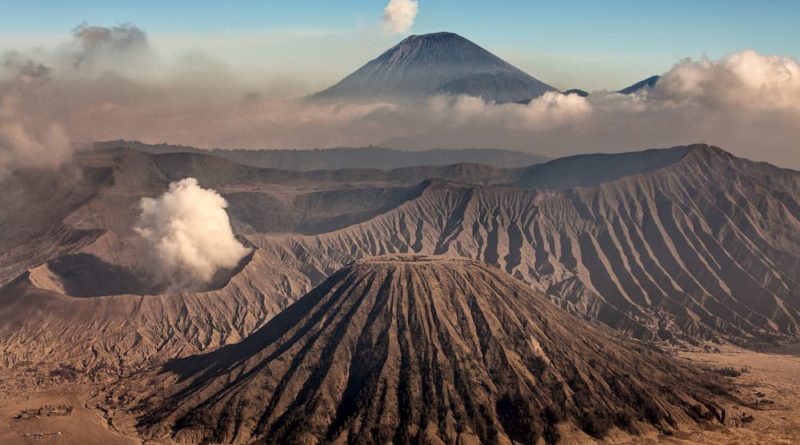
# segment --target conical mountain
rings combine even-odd
[[[150,380],[141,380],[148,388],[167,388],[139,403],[141,432],[148,438],[170,437],[179,443],[473,443],[528,444],[577,438],[602,437],[614,428],[632,434],[650,431],[670,431],[687,423],[722,420],[725,413],[714,400],[723,388],[710,384],[707,375],[694,372],[663,353],[568,315],[518,280],[493,267],[471,260],[416,256],[388,256],[355,262],[338,272],[241,343],[204,355],[171,362]]]
[[[641,80],[618,91],[618,93],[625,94],[633,94],[646,89],[652,89],[661,78],[659,75],[655,75],[642,80]]]
[[[522,101],[537,97],[548,91],[556,91],[552,87],[536,79],[472,42],[454,33],[441,32],[430,34],[410,36],[331,87],[313,95],[317,98],[357,99],[425,96],[438,93],[458,95],[463,94],[501,102]]]

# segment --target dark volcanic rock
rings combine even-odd
[[[339,271],[242,343],[209,354],[170,362],[146,387],[167,388],[141,405],[140,429],[148,436],[172,436],[177,442],[272,443],[530,443],[558,441],[563,425],[573,425],[589,436],[602,437],[614,426],[632,434],[647,430],[670,431],[687,422],[722,419],[724,415],[710,389],[725,392],[724,386],[709,385],[710,375],[699,374],[660,352],[568,315],[524,284],[496,268],[472,260],[418,256],[387,256],[357,262]]]

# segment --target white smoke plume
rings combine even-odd
[[[141,213],[135,230],[145,239],[154,262],[153,273],[173,290],[201,290],[210,283],[218,270],[234,268],[250,250],[237,241],[232,231],[226,210],[227,202],[214,190],[202,188],[194,177],[171,183],[167,192],[157,198],[143,198],[140,203]]]
[[[69,160],[72,154],[72,145],[69,137],[65,129],[62,125],[55,122],[42,121],[32,114],[27,114],[24,110],[20,110],[21,105],[18,97],[9,94],[5,95],[0,94],[0,182],[12,171],[18,169],[42,168],[55,169],[61,166]]]
[[[383,18],[383,22],[387,30],[393,33],[403,33],[409,30],[413,25],[419,10],[418,0],[390,0],[384,10]]]

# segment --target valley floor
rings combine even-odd
[[[716,353],[694,352],[679,352],[679,356],[703,366],[746,370],[735,381],[739,387],[737,396],[755,408],[728,406],[727,419],[729,426],[681,432],[671,436],[655,436],[631,438],[613,437],[598,443],[612,443],[621,445],[696,444],[732,445],[757,444],[792,444],[800,442],[800,344],[764,352],[757,352],[735,348],[728,348]],[[111,429],[103,412],[93,408],[97,398],[92,395],[98,388],[76,385],[44,391],[20,391],[3,384],[4,394],[0,394],[0,443],[7,445],[45,444],[118,445],[140,444],[142,440],[126,437]],[[68,405],[75,408],[69,416],[46,416],[23,420],[14,420],[14,416],[26,409],[48,406]],[[129,432],[133,430],[130,419],[114,415],[114,429]],[[572,441],[565,437],[565,443],[586,443],[586,437]],[[62,434],[34,437],[36,433],[58,433]],[[752,421],[740,421],[752,415]]]
[[[5,394],[6,398],[0,399],[0,444],[7,445],[56,444],[63,445],[126,445],[141,444],[140,440],[125,437],[109,429],[102,412],[93,409],[93,404],[89,401],[92,389],[84,386],[73,386],[60,390],[51,390],[40,392],[17,394]],[[24,410],[37,409],[44,407],[60,405],[73,407],[72,413],[64,416],[56,415],[49,416],[45,415],[19,420],[13,418]]]
[[[800,442],[800,344],[763,352],[729,348],[720,353],[682,352],[678,355],[702,366],[717,368],[732,368],[738,370],[747,370],[742,375],[734,379],[739,387],[737,395],[746,402],[759,408],[752,409],[729,405],[727,412],[729,427],[719,427],[702,430],[681,432],[671,437],[641,438],[623,443],[627,445],[640,444],[664,444],[763,445],[795,444]],[[734,425],[749,417],[753,416],[751,421],[739,426]]]

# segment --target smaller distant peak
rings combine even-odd
[[[623,94],[633,94],[645,89],[652,89],[661,78],[661,75],[654,75],[635,83],[616,92]]]
[[[584,98],[589,96],[589,94],[587,91],[577,88],[572,88],[574,89],[569,89],[561,93],[564,95],[577,95]]]

